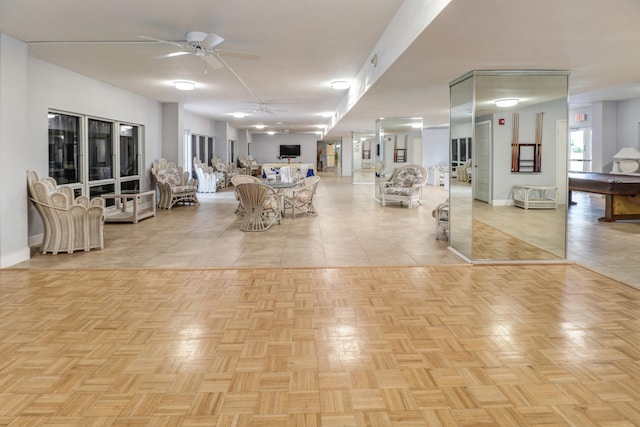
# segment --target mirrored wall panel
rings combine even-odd
[[[563,71],[474,71],[451,83],[451,129],[450,246],[473,261],[562,260],[566,258],[568,73]]]

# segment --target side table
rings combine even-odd
[[[156,190],[142,192],[136,191],[124,191],[120,193],[113,193],[103,194],[102,199],[115,199],[115,209],[111,209],[107,210],[106,218],[106,222],[131,222],[135,224],[142,220],[156,215]],[[141,203],[146,199],[148,203]],[[128,204],[129,199],[132,203]]]

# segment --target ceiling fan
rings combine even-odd
[[[229,67],[227,63],[220,57],[224,56],[237,57],[248,59],[259,59],[258,55],[242,52],[220,49],[218,46],[226,40],[217,34],[198,31],[191,31],[186,33],[186,41],[171,41],[145,36],[140,36],[140,38],[154,42],[172,45],[180,48],[181,50],[163,55],[157,58],[167,58],[191,54],[203,59],[206,63],[206,58],[214,58],[214,64],[207,64],[213,68]]]

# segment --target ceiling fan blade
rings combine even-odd
[[[214,49],[214,53],[224,56],[229,57],[233,57],[252,60],[257,60],[260,58],[259,55],[246,52],[237,51],[222,49]]]
[[[159,43],[161,43],[173,45],[184,49],[186,47],[185,45],[178,42],[173,41],[169,41],[155,38],[146,36],[138,36],[141,38],[146,40],[153,41]]]
[[[154,57],[156,59],[162,59],[169,58],[186,55],[187,55],[193,52],[183,51],[177,51],[179,52],[175,52],[167,54],[161,55]]]
[[[203,44],[207,50],[210,50],[214,48],[223,42],[224,42],[225,39],[217,34],[209,33],[203,42]]]

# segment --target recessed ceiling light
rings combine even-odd
[[[505,108],[510,107],[512,107],[518,104],[519,100],[515,98],[507,98],[509,99],[504,99],[496,100],[495,103],[496,106]]]
[[[189,91],[195,89],[196,84],[194,82],[186,81],[175,81],[174,83],[174,87],[179,90]]]
[[[413,128],[420,128],[422,127],[422,123],[412,123],[410,126]]]
[[[319,115],[325,118],[328,118],[333,116],[333,112],[321,112],[323,113],[319,113]]]
[[[265,127],[265,125],[255,125],[255,128],[258,129],[264,129]]]
[[[343,80],[339,80],[335,81],[332,81],[330,84],[331,88],[337,90],[344,90],[349,88],[351,84],[349,81]]]
[[[268,131],[267,134],[269,135],[273,135],[276,133],[273,131]]]
[[[248,114],[241,112],[236,112],[231,114],[234,116],[232,117],[237,118],[243,118],[247,116]]]

